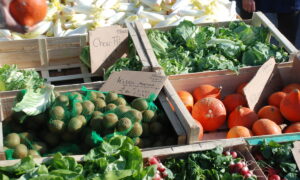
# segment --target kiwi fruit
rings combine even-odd
[[[65,126],[65,123],[63,121],[59,120],[54,120],[52,121],[48,124],[48,125],[50,132],[55,133],[60,133],[64,130]]]
[[[117,131],[122,131],[120,132],[125,131],[131,128],[132,124],[131,120],[127,118],[121,118],[118,122],[117,127]]]
[[[32,150],[32,149],[28,151],[28,155],[30,155],[34,157],[35,158],[40,158],[41,157],[39,153],[35,150]]]
[[[117,99],[112,102],[114,104],[118,106],[121,105],[126,105],[127,103],[125,99],[121,97],[118,97]]]
[[[97,93],[94,91],[89,91],[89,100],[92,101],[96,100],[97,98]]]
[[[80,102],[76,102],[75,105],[75,110],[77,115],[80,115],[82,113],[83,109],[82,104]]]
[[[43,142],[35,142],[32,144],[32,148],[37,151],[41,154],[43,154],[47,152],[47,145]]]
[[[9,148],[14,148],[19,145],[21,141],[20,136],[16,133],[11,133],[7,135],[4,140],[4,145]]]
[[[87,121],[85,117],[86,116],[80,115],[76,116],[75,117],[81,120],[83,124],[84,127],[87,123]]]
[[[146,110],[144,111],[143,111],[142,115],[143,117],[142,121],[145,122],[151,122],[151,121],[154,117],[155,116],[155,112],[151,110]]]
[[[113,92],[109,92],[106,96],[106,99],[105,99],[107,103],[111,103],[116,100],[118,99],[118,94]]]
[[[96,98],[98,99],[94,100],[95,110],[98,111],[103,111],[104,110],[106,106],[106,102],[102,99],[100,98]]]
[[[125,105],[120,105],[116,107],[115,112],[117,115],[122,117],[123,114],[130,110],[130,107]]]
[[[142,113],[139,111],[135,109],[132,109],[128,111],[122,116],[128,118],[132,120],[132,122],[140,122],[142,119]]]
[[[101,98],[101,99],[105,100],[106,97],[105,96],[102,92],[96,92],[97,96],[97,98]]]
[[[148,109],[148,102],[143,98],[136,98],[138,99],[134,99],[131,103],[131,106],[136,109],[140,111],[143,111]]]
[[[116,114],[112,113],[107,113],[109,114],[104,115],[103,119],[103,123],[102,123],[104,127],[104,128],[109,129],[114,128],[117,124],[118,120],[118,116]]]
[[[99,117],[97,116],[102,116],[104,114],[102,112],[98,111],[94,111],[92,114],[92,118]]]
[[[163,127],[161,123],[154,121],[156,122],[152,122],[150,125],[150,129],[152,133],[158,135],[162,133]]]
[[[109,104],[105,107],[105,111],[114,111],[117,107],[115,104],[111,103]]]
[[[14,150],[13,157],[13,158],[18,159],[20,159],[25,158],[28,154],[28,149],[24,144],[20,144],[16,146]]]
[[[76,132],[80,131],[83,125],[83,123],[82,119],[77,117],[74,117],[69,121],[68,126],[68,131],[71,132]]]
[[[53,109],[52,107],[51,114],[52,119],[61,120],[63,120],[64,119],[65,111],[63,107],[61,106],[55,106]]]
[[[86,102],[85,100],[82,104],[83,110],[83,115],[90,115],[94,112],[95,108],[95,106],[91,101],[87,100]]]
[[[56,99],[58,103],[62,105],[67,106],[69,105],[69,100],[68,96],[64,95],[59,95]]]
[[[96,116],[98,117],[93,117],[90,122],[90,127],[94,130],[98,131],[101,130],[102,125],[104,117],[103,119],[103,116]]]
[[[142,135],[143,131],[141,124],[139,122],[135,122],[133,125],[132,129],[129,131],[128,136],[132,138],[138,137]]]

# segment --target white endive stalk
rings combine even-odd
[[[171,11],[172,9],[173,11],[181,7],[185,6],[189,4],[189,0],[177,0],[175,4],[171,7]]]
[[[87,34],[88,29],[86,25],[84,26],[82,26],[70,31],[67,33],[65,33],[65,36],[72,36],[84,34]]]
[[[164,3],[168,5],[172,4],[174,2],[172,1],[177,1],[175,0],[164,0]]]
[[[80,22],[86,20],[87,16],[86,14],[74,14],[71,19],[70,21],[74,23],[76,22]]]
[[[161,6],[162,0],[141,0],[142,3],[155,10],[160,10],[161,8]]]
[[[133,3],[119,3],[117,8],[115,9],[118,11],[124,12],[135,11],[136,9],[135,4]]]
[[[88,7],[92,6],[92,5],[94,1],[95,0],[74,0],[75,3],[80,6],[88,6]]]
[[[164,21],[159,22],[159,23],[154,26],[155,28],[164,27],[169,25],[173,23],[179,19],[180,17],[176,15],[175,16],[171,16],[173,17],[168,18]]]
[[[117,5],[115,4],[119,1],[117,0],[107,0],[103,3],[102,8],[105,9],[109,9],[113,7],[115,5]]]
[[[23,38],[22,39],[21,34],[16,33],[12,33],[12,39],[15,40],[22,40]]]
[[[11,32],[8,30],[4,29],[0,29],[0,36],[3,37],[7,37],[7,38],[11,36]]]
[[[78,22],[76,22],[72,25],[77,28],[78,27],[89,24],[92,24],[93,22],[93,20],[89,19],[91,20],[87,20]]]
[[[165,16],[157,13],[144,11],[141,11],[140,14],[140,16],[147,18],[150,20],[158,22],[163,21],[165,20]]]
[[[124,12],[120,12],[116,14],[107,20],[107,24],[110,25],[116,24],[117,23],[124,18],[125,18],[126,13]]]
[[[204,13],[204,11],[200,10],[186,9],[181,9],[176,13],[180,16],[202,16]]]
[[[98,9],[99,8],[103,5],[104,2],[105,4],[106,0],[97,0],[95,1],[95,5]]]
[[[65,29],[69,29],[73,27],[73,23],[71,22],[67,22],[63,24],[63,26]]]
[[[102,19],[107,19],[113,16],[117,13],[115,10],[111,9],[104,9],[101,13],[100,17],[104,18]]]
[[[43,21],[39,23],[38,23],[35,28],[34,28],[32,32],[31,32],[27,34],[36,35],[41,35],[45,33],[46,33],[53,24],[53,22],[51,21]]]
[[[54,27],[53,32],[55,37],[61,37],[63,35],[63,31],[61,23],[61,20],[59,19],[57,19],[54,25]]]
[[[204,16],[203,16],[193,21],[194,24],[205,23],[206,22],[210,22],[212,18],[211,15],[206,15]]]
[[[0,37],[0,41],[7,41],[12,40],[10,38],[6,37]]]
[[[69,15],[67,16],[75,14],[75,11],[72,7],[68,6],[64,6],[64,8],[62,10],[62,14],[65,15]]]

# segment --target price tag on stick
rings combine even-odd
[[[123,28],[119,26],[110,26],[108,27],[102,27],[89,32],[90,55],[91,59],[91,69],[92,73],[96,73],[108,58],[115,60],[122,56],[122,55],[128,50],[123,48],[129,46],[121,46],[128,41],[128,32],[127,28]]]
[[[161,75],[154,72],[129,71],[123,71],[119,72],[113,72],[105,83],[100,89],[100,91],[113,91],[120,94],[138,97],[149,98],[150,94],[154,94],[158,95],[162,88],[167,78],[166,76]]]

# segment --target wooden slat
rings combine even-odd
[[[38,43],[38,39],[33,39],[35,40],[24,40],[6,41],[1,41],[0,44],[0,53],[14,52],[33,51],[38,51],[39,49]]]
[[[47,48],[47,44],[45,39],[39,39],[38,43],[39,45],[39,49],[40,57],[41,65],[44,66],[48,66],[49,64],[49,60]]]
[[[41,65],[39,53],[38,51],[33,51],[31,52],[23,52],[5,53],[0,53],[0,66],[4,64],[17,64],[19,68],[29,68],[42,66]]]

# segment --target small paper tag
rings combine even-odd
[[[260,67],[256,74],[249,83],[245,86],[244,91],[245,96],[247,100],[249,108],[253,110],[255,110],[258,106],[261,100],[261,96],[268,83],[272,73],[274,72],[275,66],[276,63],[274,58],[271,58]]]
[[[162,88],[167,78],[166,76],[163,76],[154,72],[150,72],[130,71],[123,71],[119,72],[113,72],[105,83],[100,89],[100,91],[113,91],[120,94],[138,97],[148,98],[151,94],[155,93],[154,94],[158,95]]]
[[[295,148],[293,149],[292,150],[292,151],[294,158],[299,170],[300,170],[300,148]]]
[[[99,70],[99,69],[102,65],[113,53],[117,53],[117,50],[122,43],[128,39],[128,29],[126,28],[122,28],[119,26],[108,26],[110,27],[105,27],[97,28],[96,30],[92,31],[89,32],[89,37],[91,64],[91,69],[92,73],[94,73]]]

